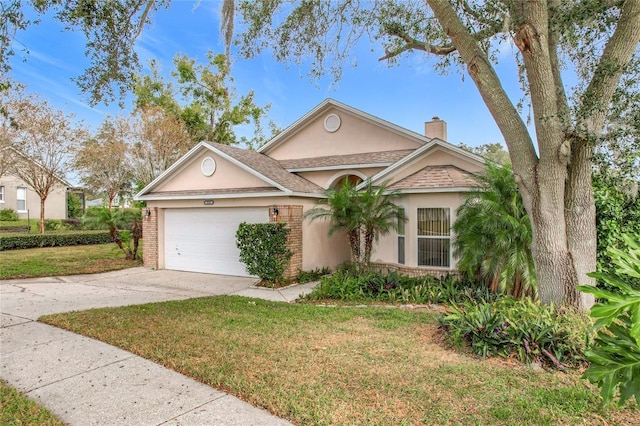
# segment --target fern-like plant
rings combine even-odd
[[[640,242],[625,234],[623,238],[628,248],[626,251],[614,248],[609,248],[609,254],[615,266],[614,273],[593,273],[589,275],[607,284],[610,289],[605,289],[588,286],[578,286],[582,292],[593,294],[600,301],[592,307],[590,315],[596,319],[595,327],[598,331],[592,348],[585,353],[591,364],[582,377],[599,386],[605,407],[612,402],[619,390],[618,404],[623,405],[628,399],[635,397],[636,403],[640,405],[640,289],[632,284],[634,279],[640,279]]]

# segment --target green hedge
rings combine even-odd
[[[285,223],[266,223],[250,224],[242,221],[236,233],[236,244],[240,251],[240,261],[245,264],[249,274],[259,276],[262,280],[273,284],[282,282],[285,269],[293,254],[287,247],[287,238],[289,231]]]
[[[7,250],[48,247],[99,244],[104,244],[112,242],[108,231],[95,231],[90,232],[55,234],[25,234],[4,236],[0,237],[0,251]]]

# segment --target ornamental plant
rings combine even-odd
[[[578,287],[581,292],[593,294],[599,301],[591,308],[590,315],[596,319],[594,328],[598,330],[592,346],[585,354],[591,365],[584,373],[583,378],[598,386],[605,406],[609,405],[618,394],[618,404],[622,405],[629,399],[635,396],[636,404],[640,403],[640,290],[635,283],[640,277],[640,242],[627,234],[622,237],[628,250],[609,248],[609,255],[615,266],[614,270],[608,273],[600,272],[588,274],[607,285],[607,289],[588,286]]]
[[[290,231],[284,223],[263,223],[251,224],[243,222],[239,225],[236,235],[236,244],[240,251],[240,259],[245,265],[249,274],[257,276],[264,281],[271,284],[282,283],[284,271],[293,254],[287,247],[287,237]]]

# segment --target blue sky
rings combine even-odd
[[[502,142],[503,138],[470,79],[454,71],[444,77],[435,73],[430,59],[425,54],[418,52],[402,59],[399,66],[390,66],[377,60],[383,54],[381,49],[364,43],[354,54],[355,68],[345,67],[342,80],[333,85],[329,78],[313,82],[307,76],[307,69],[275,62],[268,51],[251,61],[234,57],[232,73],[238,95],[254,89],[258,105],[272,104],[269,117],[280,127],[285,128],[328,97],[332,98],[416,132],[423,133],[424,122],[436,115],[448,122],[448,140],[456,144],[462,142],[474,146],[486,143]],[[12,61],[12,77],[26,85],[29,91],[37,93],[60,109],[72,113],[88,127],[94,130],[107,115],[128,114],[131,108],[131,99],[125,101],[125,109],[121,110],[116,104],[91,107],[70,78],[80,75],[89,62],[84,55],[84,35],[67,31],[46,15],[40,24],[18,34],[17,54]],[[158,12],[152,25],[145,30],[136,47],[143,64],[153,58],[161,65],[161,71],[168,74],[173,67],[172,58],[178,53],[186,54],[200,62],[205,62],[206,51],[223,52],[225,48],[219,38],[219,1],[201,1],[197,7],[195,0],[174,1],[170,8]],[[504,62],[498,69],[507,90],[515,96],[519,96],[516,71],[509,46],[505,46]],[[25,47],[29,50],[28,54],[18,51]]]

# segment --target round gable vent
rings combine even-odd
[[[340,128],[341,122],[341,121],[340,117],[336,114],[331,114],[327,115],[324,121],[324,126],[325,130],[332,133],[336,131]]]
[[[216,167],[216,165],[215,160],[211,157],[206,157],[206,158],[202,160],[201,167],[201,171],[203,175],[208,177],[213,175],[215,171]]]

